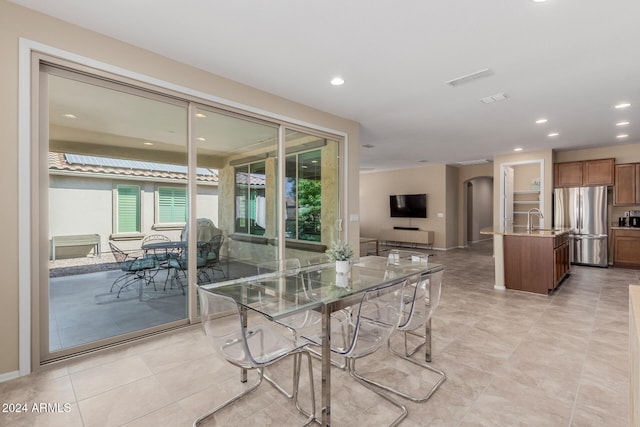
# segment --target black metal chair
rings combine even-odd
[[[169,236],[158,234],[153,234],[151,235],[147,235],[142,241],[142,247],[144,248],[145,244],[151,243],[170,242]],[[153,256],[157,261],[162,262],[166,261],[170,255],[168,249],[159,250],[145,251],[145,256]]]
[[[215,275],[215,271],[221,271],[223,278],[226,278],[226,275],[220,263],[220,252],[222,245],[224,241],[224,237],[221,233],[217,235],[213,236],[209,242],[209,248],[206,260],[206,264],[204,268],[211,271],[211,275],[210,279],[212,280]]]
[[[186,281],[188,269],[188,257],[189,251],[185,249],[178,257],[169,257],[164,267],[168,269],[168,275],[167,280],[171,280],[171,286],[172,288],[174,283],[181,287],[183,295],[185,294],[184,288],[186,283],[183,282],[183,278]],[[203,243],[199,242],[196,253],[197,283],[199,284],[211,281],[210,277],[206,272],[208,265],[208,257],[211,251],[211,245],[209,242]],[[166,289],[166,280],[165,282],[165,291]]]
[[[112,253],[119,267],[124,273],[115,280],[111,287],[110,292],[113,292],[114,287],[118,287],[117,299],[119,297],[122,290],[136,283],[144,282],[147,286],[153,283],[155,291],[155,283],[153,277],[150,273],[151,270],[156,268],[158,264],[154,257],[150,256],[137,256],[124,252],[112,243],[109,242]]]

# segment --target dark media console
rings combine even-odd
[[[392,227],[397,230],[419,230],[419,228],[417,227],[411,227],[397,226]]]

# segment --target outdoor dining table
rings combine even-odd
[[[154,253],[158,251],[164,251],[165,253],[174,252],[179,252],[187,247],[187,241],[155,241],[147,243],[143,243],[141,247],[144,252],[147,253],[153,251]]]
[[[389,265],[386,257],[366,256],[352,262],[351,269],[346,279],[336,272],[335,263],[326,263],[303,267],[296,275],[281,271],[216,283],[200,285],[204,288],[220,294],[232,297],[243,310],[255,310],[273,321],[307,310],[316,310],[322,312],[322,357],[322,378],[321,425],[328,427],[331,423],[331,337],[330,331],[331,313],[349,306],[359,303],[363,293],[369,290],[405,279],[416,280],[418,275],[438,272],[443,270],[443,266],[439,264],[401,260]],[[246,372],[242,371],[242,379],[246,381]]]

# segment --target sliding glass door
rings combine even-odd
[[[195,284],[216,282],[257,274],[257,264],[286,257],[298,257],[303,263],[323,253],[332,240],[339,238],[340,140],[255,115],[246,114],[185,96],[101,73],[72,70],[68,64],[41,63],[39,84],[39,165],[37,182],[39,267],[38,281],[39,309],[35,315],[41,363],[199,321]]]
[[[48,95],[46,138],[41,142],[47,145],[47,222],[49,253],[47,285],[42,288],[42,295],[46,300],[42,326],[41,353],[44,360],[83,350],[99,343],[104,344],[188,322],[188,309],[185,284],[173,279],[172,258],[184,248],[144,249],[147,242],[179,241],[189,211],[187,162],[188,132],[188,103],[172,98],[48,66],[42,66],[41,93]]]

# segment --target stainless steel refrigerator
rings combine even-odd
[[[578,187],[558,188],[554,190],[554,226],[571,228],[570,241],[570,263],[607,267],[608,263],[608,238],[607,215],[607,186],[596,186],[594,187]]]

